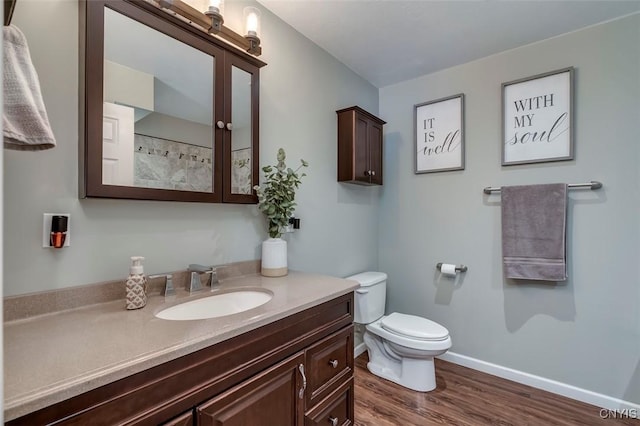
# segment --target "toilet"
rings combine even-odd
[[[422,317],[398,313],[392,313],[385,316],[386,288],[387,274],[380,272],[364,272],[345,278],[357,282],[361,285],[355,292],[355,323],[366,325],[363,338],[369,354],[368,370],[375,375],[416,391],[427,392],[436,388],[434,357],[443,354],[450,348],[452,343],[447,329],[439,324]]]

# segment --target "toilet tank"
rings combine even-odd
[[[360,288],[356,289],[354,293],[355,304],[354,309],[354,313],[355,317],[354,322],[360,324],[368,324],[373,322],[380,318],[384,315],[386,298],[386,286],[387,274],[380,272],[364,272],[347,277],[346,279],[357,281],[360,285]]]

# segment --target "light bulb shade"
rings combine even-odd
[[[224,15],[224,0],[209,0],[209,11],[219,13],[220,15]]]
[[[255,37],[259,38],[261,30],[260,15],[260,10],[254,7],[245,7],[243,11],[244,20],[245,26],[245,37]]]
[[[208,9],[205,13],[211,20],[211,25],[208,30],[210,33],[215,34],[219,33],[221,31],[224,20],[223,16],[224,0],[209,0],[209,5]]]

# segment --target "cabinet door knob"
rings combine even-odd
[[[217,120],[216,125],[219,129],[223,129],[224,127],[224,122],[222,121],[218,121]]]
[[[337,368],[338,364],[338,360],[329,360],[329,363],[334,369]]]
[[[232,129],[232,123],[227,123],[226,126],[226,127],[230,132]]]
[[[375,174],[375,171],[371,170],[373,171],[370,171],[370,175],[373,176],[375,176],[376,172]]]
[[[303,380],[302,388],[300,389],[299,393],[299,397],[301,400],[304,396],[307,384],[307,381],[304,370],[304,366],[303,364],[299,364],[298,368]]]
[[[371,176],[371,172],[370,170],[366,170],[364,173],[365,176]]]
[[[329,417],[329,422],[330,422],[332,426],[337,426],[339,421],[337,417]]]

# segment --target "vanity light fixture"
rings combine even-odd
[[[209,33],[214,34],[218,34],[222,28],[222,25],[224,21],[223,16],[224,0],[210,0],[208,10],[204,12],[206,16],[211,19],[211,25],[209,29]]]
[[[241,48],[245,51],[255,56],[260,56],[262,52],[259,36],[260,34],[260,10],[254,7],[245,7],[244,19],[246,31],[244,37],[224,25],[223,12],[223,6],[224,0],[209,0],[209,7],[204,13],[194,8],[182,0],[143,0],[149,3],[154,3],[162,9],[182,20],[198,28]]]
[[[259,37],[260,33],[260,13],[259,9],[252,7],[246,7],[243,9],[243,13],[245,25],[245,37],[249,43],[249,47],[247,50],[248,53],[255,54],[260,46],[260,41]]]

